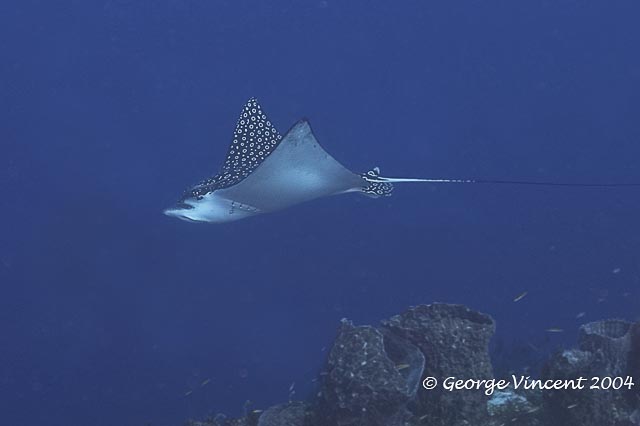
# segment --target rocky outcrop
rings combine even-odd
[[[383,327],[418,347],[425,357],[425,368],[423,377],[435,377],[439,382],[448,377],[454,377],[462,379],[492,379],[493,375],[488,348],[490,339],[495,331],[495,323],[490,316],[472,310],[461,305],[433,304],[414,307],[401,314],[383,322]],[[417,410],[428,424],[454,426],[487,421],[486,405],[489,398],[482,390],[463,390],[451,392],[439,386],[435,389],[419,393]]]
[[[292,403],[277,405],[268,409],[261,414],[257,422],[257,426],[313,426],[315,414],[307,404],[303,402],[292,402]]]
[[[613,376],[620,376],[629,372],[628,367],[630,362],[631,342],[631,328],[633,324],[622,320],[613,319],[589,323],[581,326],[579,330],[578,347],[582,350],[592,353],[594,357],[594,369],[599,369],[602,374],[607,374]]]
[[[459,426],[467,425],[490,426],[513,424],[528,426],[640,426],[640,323],[633,324],[622,320],[604,320],[583,325],[580,329],[577,348],[560,351],[549,358],[539,379],[574,380],[581,377],[632,377],[635,385],[616,389],[589,389],[590,382],[585,383],[586,388],[577,390],[505,389],[486,395],[483,389],[447,391],[441,383],[446,378],[489,380],[494,378],[487,345],[495,330],[495,323],[491,317],[460,305],[432,304],[413,307],[402,313],[382,322],[380,326],[356,325],[345,319],[341,323],[321,376],[319,392],[311,400],[277,405],[264,411],[252,410],[242,418],[228,419],[222,416],[206,421],[187,423],[191,426]],[[422,380],[429,377],[437,378],[440,385],[430,391],[422,387]]]
[[[542,373],[542,379],[574,379],[580,377],[587,378],[583,389],[549,390],[544,392],[545,407],[554,426],[616,426],[629,420],[634,403],[630,395],[634,387],[624,385],[624,380],[632,375],[630,368],[633,362],[631,357],[632,349],[631,323],[620,320],[604,320],[583,325],[579,330],[578,349],[568,350],[555,354],[547,363]],[[591,382],[591,377],[598,377],[605,380],[598,383]],[[618,384],[607,380],[618,377]],[[594,383],[599,388],[591,388]]]
[[[320,402],[321,411],[326,419],[338,425],[359,425],[384,426],[403,425],[410,415],[405,406],[415,398],[424,366],[424,357],[417,347],[383,330],[368,326],[355,326],[349,321],[343,320],[333,347],[328,356],[325,378],[320,395]]]
[[[640,382],[640,321],[633,325],[630,332],[631,338],[631,347],[629,369],[631,375],[639,382]],[[637,401],[640,401],[640,383],[637,382],[633,394]],[[640,425],[640,407],[638,410],[638,425]]]
[[[538,426],[543,424],[541,418],[541,405],[539,400],[541,396],[539,392],[517,393],[510,389],[503,391],[496,391],[491,397],[487,404],[487,410],[491,420],[491,424],[499,425],[516,424],[519,426]]]

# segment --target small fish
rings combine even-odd
[[[184,394],[185,397],[189,396],[194,392],[190,390],[188,391]]]
[[[617,267],[613,269],[612,272],[613,274],[617,274],[621,272],[621,268]]]
[[[546,330],[546,332],[553,333],[560,333],[564,332],[564,330],[560,328],[550,328]]]
[[[576,315],[576,319],[578,319],[582,318],[586,316],[586,312],[581,312]]]
[[[201,383],[201,387],[203,387],[210,383],[212,381],[208,378]]]
[[[410,367],[410,365],[408,364],[398,364],[395,366],[398,371],[400,371]]]
[[[295,386],[295,382],[292,382],[292,383],[289,388],[289,389],[290,394],[293,390],[294,391]]]
[[[259,414],[263,412],[264,411],[260,409],[259,409],[252,410],[252,413],[255,414]]]
[[[427,418],[428,417],[427,413],[426,415],[424,415],[420,417],[419,418],[420,422],[421,421]]]
[[[525,291],[513,299],[513,302],[517,302],[521,300],[527,296],[529,292]]]
[[[532,414],[540,410],[540,407],[539,406],[537,407],[532,408],[525,412],[528,414]]]
[[[580,404],[574,403],[576,404],[572,404],[566,407],[568,409],[572,409],[578,406]]]

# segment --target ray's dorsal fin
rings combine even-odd
[[[269,120],[256,98],[251,98],[245,104],[237,122],[232,141],[228,149],[226,158],[218,174],[205,180],[184,195],[198,198],[208,193],[237,184],[249,175],[272,153],[283,138]]]

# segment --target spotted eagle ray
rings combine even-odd
[[[224,223],[280,210],[308,201],[329,196],[354,192],[373,198],[390,196],[393,190],[393,183],[410,182],[443,183],[485,183],[560,186],[589,186],[593,187],[636,186],[640,184],[591,184],[495,180],[461,179],[391,178],[381,176],[379,168],[375,167],[365,173],[352,172],[336,160],[320,146],[306,118],[300,120],[282,137],[269,120],[256,99],[252,97],[245,105],[239,119],[224,163],[219,173],[188,189],[174,206],[163,211],[166,215],[192,222]]]

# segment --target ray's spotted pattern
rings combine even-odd
[[[220,173],[203,181],[184,194],[183,199],[193,197],[200,199],[205,195],[216,190],[232,186],[238,183],[251,174],[278,145],[282,137],[269,120],[259,104],[256,98],[252,98],[247,101],[239,118],[227,156]]]
[[[391,196],[393,191],[393,185],[389,183],[376,181],[380,176],[380,170],[377,166],[371,170],[367,172],[359,175],[367,182],[367,186],[361,189],[364,194],[374,198],[376,197]]]

